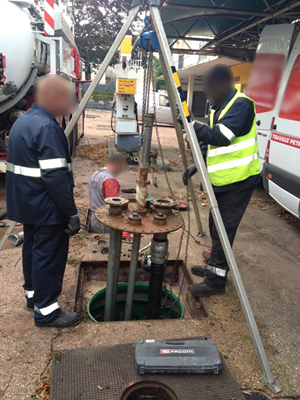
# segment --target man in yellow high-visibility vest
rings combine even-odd
[[[244,214],[254,189],[260,181],[260,162],[258,156],[258,149],[256,137],[256,115],[254,102],[243,94],[236,91],[234,85],[234,78],[231,70],[227,65],[218,64],[211,68],[203,77],[203,90],[212,106],[210,116],[209,125],[194,122],[195,131],[203,154],[203,145],[208,145],[206,159],[207,169],[215,194],[229,240],[232,245],[240,222]],[[212,247],[207,266],[192,266],[192,274],[203,277],[205,281],[190,286],[189,291],[194,295],[200,297],[216,294],[224,294],[227,275],[229,268],[215,224],[210,212],[209,221],[210,234],[212,239]],[[190,165],[183,175],[183,180],[186,185],[188,180],[197,170],[196,165]]]

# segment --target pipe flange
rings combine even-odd
[[[141,214],[140,216],[139,214],[135,212],[133,213],[132,214],[128,216],[128,221],[133,225],[140,225],[142,220]]]
[[[119,197],[109,197],[104,200],[106,204],[110,205],[109,210],[109,214],[112,215],[121,215],[128,207],[129,200]]]
[[[167,217],[165,213],[160,212],[154,215],[154,222],[159,225],[163,225],[166,224]]]
[[[168,199],[155,199],[157,200],[153,200],[152,203],[154,206],[156,212],[158,213],[162,213],[166,215],[171,215],[173,207],[176,205],[175,201]]]

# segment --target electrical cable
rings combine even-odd
[[[92,232],[95,233],[99,233],[90,227],[82,223],[80,223],[80,225],[88,229]]]

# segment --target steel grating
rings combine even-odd
[[[244,396],[223,360],[223,369],[220,375],[149,375],[139,376],[135,370],[134,344],[122,344],[113,346],[93,347],[70,350],[65,350],[59,362],[56,361],[56,355],[53,356],[50,400],[105,400],[120,399],[127,387],[133,383],[144,381],[160,382],[173,389],[179,400],[245,400]]]

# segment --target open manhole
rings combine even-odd
[[[126,389],[121,398],[121,400],[179,400],[175,394],[172,389],[165,385],[159,382],[142,381],[135,384]]]
[[[192,318],[200,318],[207,317],[206,311],[200,302],[188,292],[188,288],[191,283],[191,279],[182,261],[176,263],[172,260],[168,260],[165,270],[164,279],[164,288],[162,294],[162,304],[159,319]],[[79,313],[85,319],[91,319],[95,322],[102,322],[105,303],[105,296],[107,276],[107,261],[88,261],[81,262],[78,268],[75,298],[74,301],[74,311]],[[145,319],[147,304],[150,274],[140,267],[137,270],[135,297],[132,320],[141,320]],[[130,266],[130,261],[121,261],[120,267],[118,292],[115,321],[123,321],[126,299],[128,278]]]
[[[159,319],[172,319],[183,318],[184,314],[184,309],[181,302],[174,293],[169,291],[164,288],[162,291],[161,306],[159,313]],[[132,320],[142,320],[146,319],[149,288],[149,283],[136,283],[135,290],[132,313]],[[88,304],[88,314],[93,322],[103,322],[104,318],[105,302],[106,288],[93,295]],[[126,300],[128,284],[126,283],[118,284],[117,299],[115,310],[115,321],[122,321],[124,320],[126,305]]]

